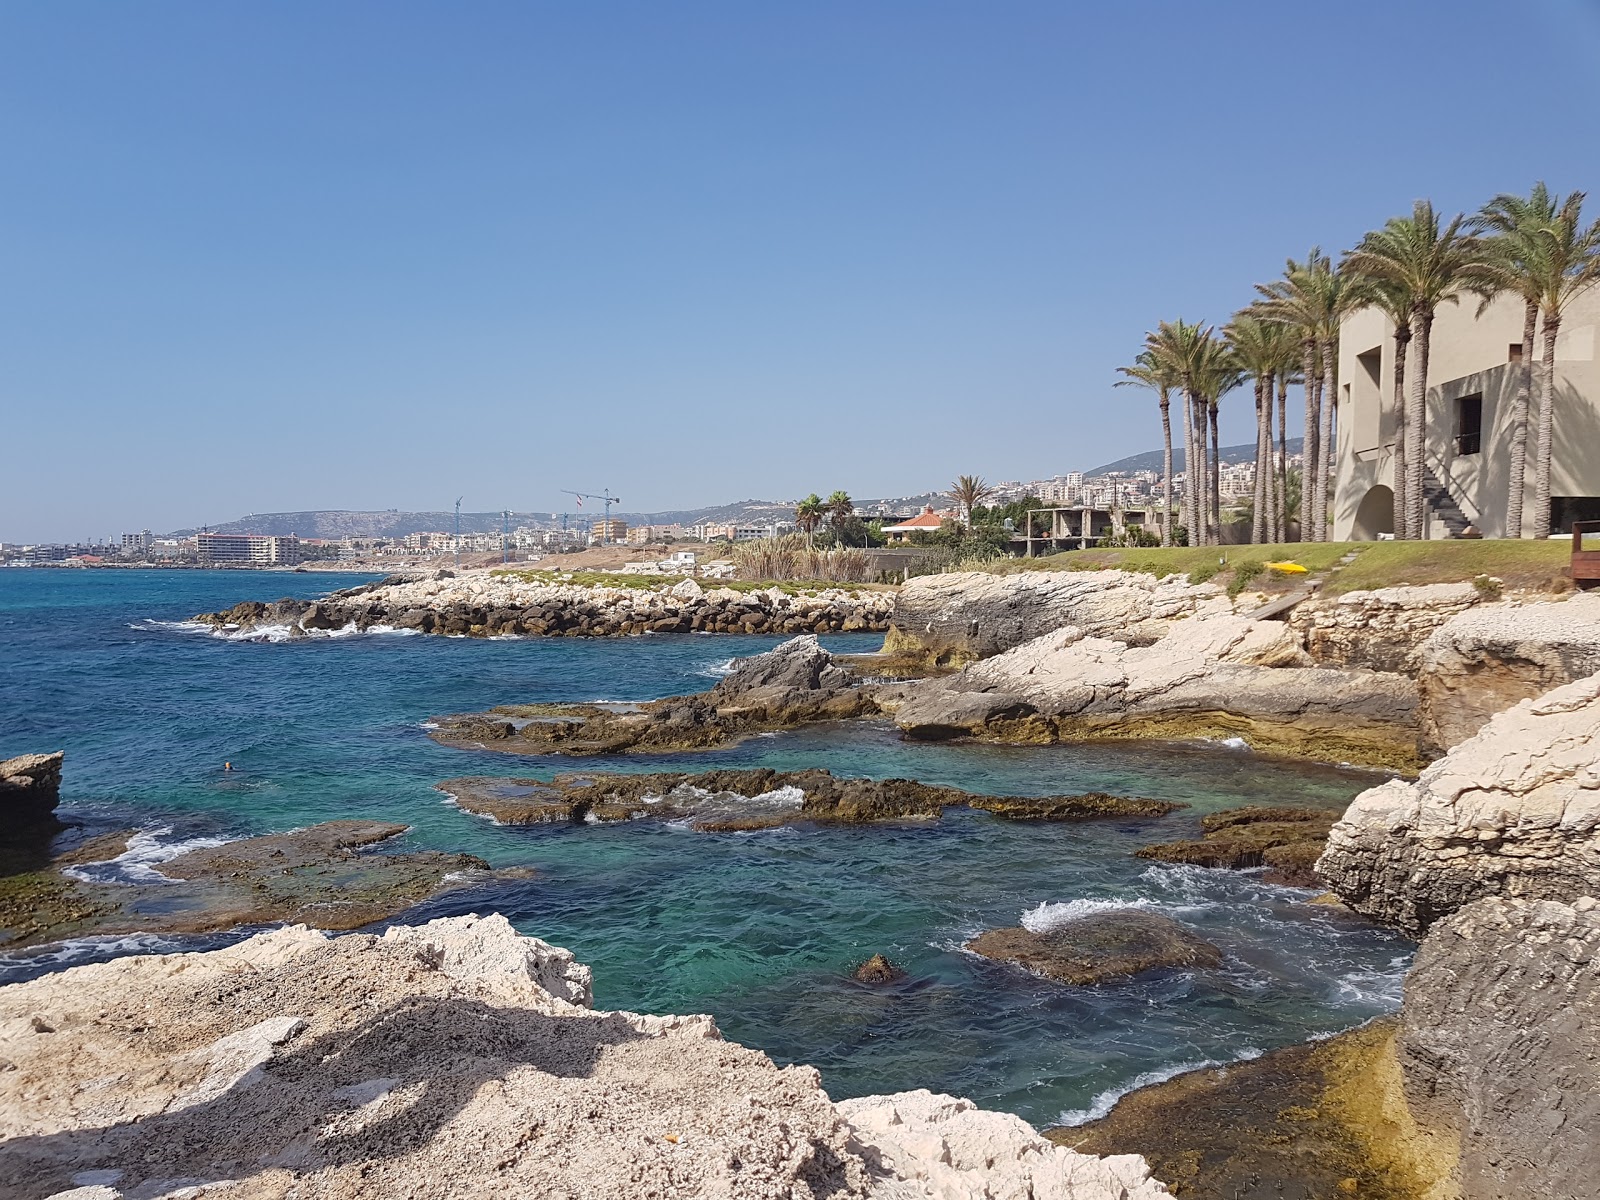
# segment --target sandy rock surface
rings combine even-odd
[[[919,577],[906,582],[895,599],[886,650],[915,651],[942,665],[958,665],[1005,651],[1065,626],[1075,626],[1091,636],[1154,640],[1166,632],[1170,621],[1197,614],[1230,613],[1233,605],[1215,584],[1190,585],[1181,575],[1161,578],[1141,573],[1109,570],[1084,572],[1038,571],[1002,575],[985,572],[957,572]]]
[[[880,1163],[891,1175],[876,1182],[870,1194],[877,1200],[1087,1200],[1103,1197],[1119,1200],[1151,1200],[1169,1195],[1164,1185],[1150,1178],[1144,1159],[1137,1155],[1087,1156],[1053,1145],[1018,1117],[979,1109],[971,1101],[919,1090],[843,1101],[837,1106],[866,1148],[868,1160]]]
[[[762,1054],[722,1041],[709,1017],[660,1017],[592,1011],[588,970],[561,949],[516,934],[503,917],[442,919],[423,926],[332,938],[296,925],[211,953],[134,957],[76,968],[0,990],[0,1194],[18,1199],[71,1196],[76,1200],[295,1197],[660,1197],[1020,1197],[1116,1200],[1160,1194],[1137,1159],[1097,1160],[1050,1148],[1021,1121],[992,1113],[994,1165],[974,1150],[966,1102],[935,1096],[922,1120],[938,1132],[903,1143],[890,1120],[852,1131],[807,1067],[778,1068]]]
[[[1476,733],[1491,716],[1519,702],[1600,671],[1600,594],[1579,594],[1561,602],[1499,603],[1479,606],[1448,620],[1423,644],[1417,654],[1422,740],[1429,752],[1441,753]]]
[[[1571,903],[1494,899],[1476,902],[1436,925],[1423,944],[1406,982],[1398,1047],[1409,1108],[1426,1125],[1451,1132],[1460,1144],[1459,1195],[1465,1200],[1518,1200],[1525,1197],[1592,1197],[1600,1193],[1600,1011],[1600,909],[1591,895]]]
[[[1316,870],[1349,907],[1413,933],[1474,900],[1492,896],[1570,900],[1600,891],[1600,675],[1594,675],[1497,714],[1480,731],[1426,769],[1415,783],[1393,780],[1360,794],[1332,830]]]

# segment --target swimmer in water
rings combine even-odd
[[[225,761],[224,766],[224,772],[231,772],[233,769],[230,762]]]

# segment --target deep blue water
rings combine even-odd
[[[691,635],[617,639],[478,640],[383,634],[279,643],[231,641],[175,624],[242,599],[315,595],[371,576],[186,571],[0,570],[0,755],[65,748],[64,816],[155,830],[154,845],[283,829],[341,816],[407,822],[406,845],[473,852],[497,866],[532,865],[534,879],[448,894],[407,918],[494,909],[594,966],[599,1006],[714,1014],[726,1034],[782,1060],[814,1063],[835,1097],[921,1086],[954,1092],[1045,1124],[1103,1103],[1139,1078],[1331,1033],[1396,1007],[1410,943],[1242,874],[1153,866],[1130,856],[1144,842],[1194,834],[1201,812],[1245,802],[1341,804],[1374,780],[1368,773],[1267,760],[1224,746],[980,747],[903,743],[885,723],[823,728],[755,739],[729,751],[608,763],[621,770],[698,769],[724,765],[823,766],[844,774],[906,777],[1017,796],[1096,789],[1185,801],[1193,811],[1158,823],[1018,824],[960,811],[926,827],[822,829],[714,836],[648,823],[566,829],[501,827],[453,809],[433,785],[446,776],[569,770],[573,762],[454,750],[430,742],[421,725],[429,716],[513,701],[639,699],[703,689],[728,658],[773,646],[777,638]],[[959,944],[986,927],[1127,904],[1157,908],[1193,925],[1228,954],[1221,972],[1155,974],[1109,989],[1068,988],[974,958]],[[0,957],[0,981],[113,951],[104,945],[77,943],[43,954]],[[848,979],[850,966],[879,950],[909,967],[911,983],[876,991]],[[826,640],[836,649],[873,650],[878,638],[855,634]]]

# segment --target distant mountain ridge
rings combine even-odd
[[[1161,472],[1163,464],[1163,450],[1155,450],[1127,457],[1084,472],[1086,478],[1113,473],[1133,474],[1142,471]],[[1235,464],[1253,461],[1256,454],[1256,446],[1254,442],[1219,448],[1220,461],[1225,464]],[[1182,447],[1175,445],[1173,451],[1173,469],[1176,473],[1184,469],[1185,456]],[[1296,437],[1286,440],[1287,452],[1291,455],[1301,453],[1303,438]]]
[[[251,534],[337,540],[345,538],[399,538],[418,532],[454,532],[456,517],[454,511],[417,512],[396,510],[309,510],[293,512],[251,514],[236,520],[205,526],[212,533]],[[614,508],[611,515],[630,525],[680,525],[687,528],[700,523],[758,525],[794,520],[794,502],[751,499],[722,505],[648,513],[627,512]],[[503,528],[500,512],[461,512],[460,527],[462,534],[498,533]],[[914,513],[925,503],[945,504],[947,499],[929,494],[915,497],[856,501],[860,506],[888,505],[896,513]],[[512,512],[509,527],[561,528],[562,514],[547,511]],[[603,506],[591,505],[566,515],[569,526],[576,529],[604,515]],[[175,530],[162,536],[185,537],[200,531],[196,528]]]

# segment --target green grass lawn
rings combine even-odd
[[[1522,540],[1455,540],[1416,542],[1291,543],[1287,544],[1071,551],[1041,558],[1000,560],[994,566],[995,571],[1056,570],[1085,571],[1119,569],[1163,576],[1182,574],[1192,582],[1214,579],[1236,593],[1245,586],[1278,592],[1295,586],[1306,576],[1282,575],[1263,569],[1268,562],[1296,562],[1322,581],[1322,592],[1330,594],[1388,586],[1470,581],[1482,575],[1500,578],[1507,590],[1568,590],[1571,543],[1564,541]],[[1333,570],[1348,553],[1356,555],[1351,562]]]
[[[530,568],[501,568],[490,572],[495,575],[509,575],[528,582],[542,584],[567,584],[585,587],[602,587],[647,590],[672,586],[690,577],[678,575],[646,575],[599,571],[560,572]],[[780,581],[714,580],[696,580],[704,589],[725,588],[741,593],[776,588],[788,595],[810,595],[825,590],[864,591],[890,590],[889,585],[865,583],[840,583],[825,581]]]

